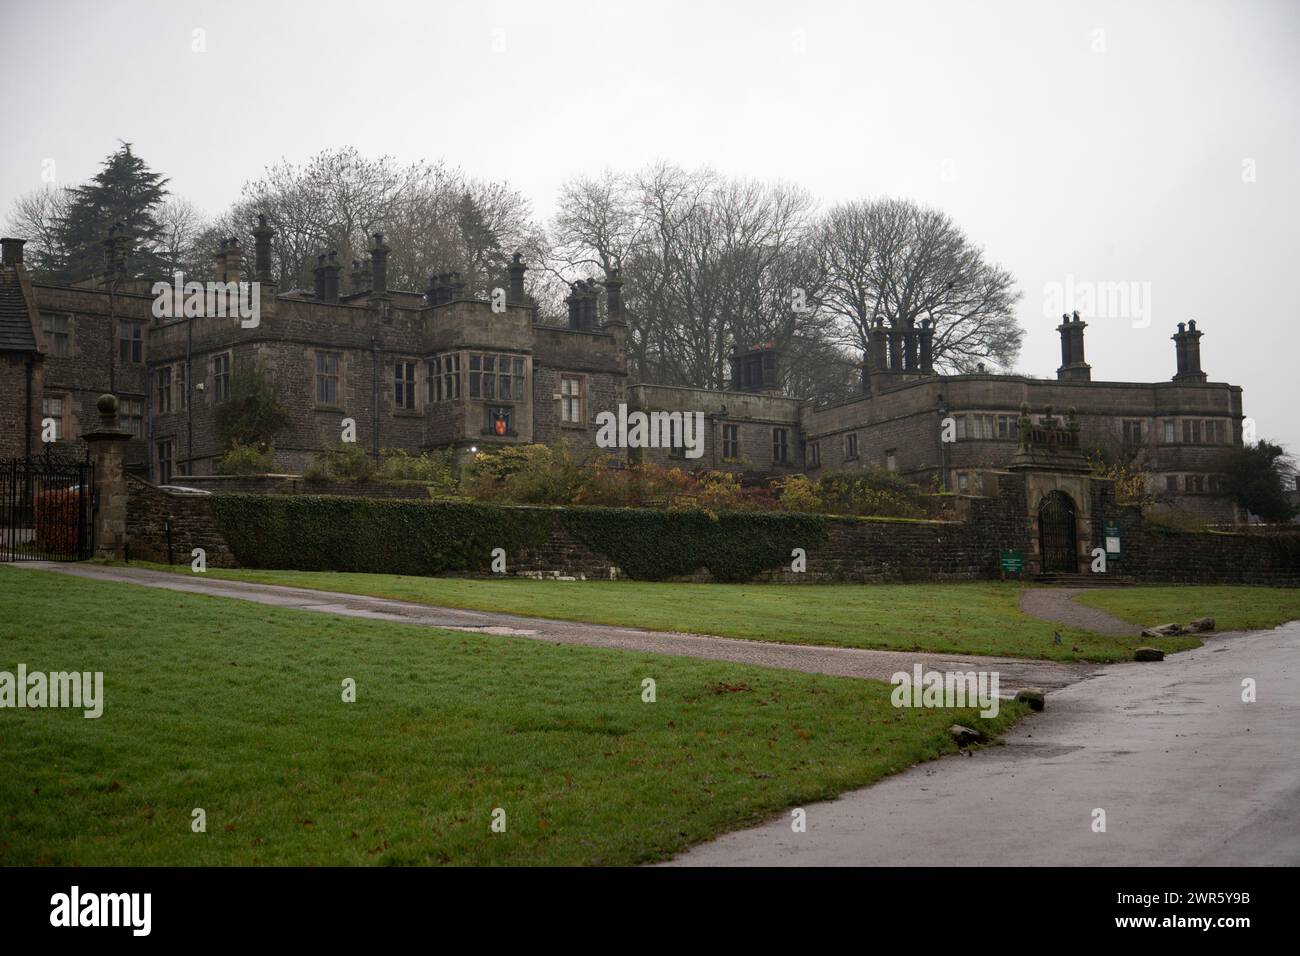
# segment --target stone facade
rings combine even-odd
[[[932,331],[927,324],[897,330],[876,325],[864,360],[863,393],[852,400],[820,406],[781,395],[779,357],[768,344],[734,354],[728,391],[633,384],[627,375],[627,330],[617,269],[602,282],[575,283],[566,328],[543,324],[524,288],[525,265],[517,259],[492,303],[468,296],[458,274],[437,274],[424,294],[386,288],[387,245],[377,234],[368,265],[359,268],[350,295],[339,294],[339,264],[322,254],[314,290],[278,291],[269,281],[271,231],[264,223],[255,230],[257,280],[262,311],[254,326],[236,317],[207,317],[175,318],[154,318],[152,283],[109,275],[67,288],[30,282],[21,263],[21,241],[8,239],[0,283],[0,320],[13,308],[29,313],[31,346],[14,345],[0,335],[0,440],[7,451],[40,450],[39,420],[56,415],[63,443],[74,443],[95,422],[94,403],[106,391],[120,398],[122,426],[134,434],[125,451],[125,467],[161,485],[184,475],[214,475],[223,450],[216,432],[216,412],[241,372],[258,368],[273,382],[290,424],[275,438],[275,470],[300,474],[321,450],[341,440],[346,419],[365,451],[452,449],[460,456],[485,448],[535,442],[618,458],[742,472],[756,481],[782,474],[887,469],[932,489],[962,492],[981,470],[1007,468],[1017,449],[1018,408],[1027,403],[1037,417],[1074,408],[1084,449],[1106,449],[1152,475],[1163,502],[1228,522],[1241,516],[1218,492],[1215,462],[1224,449],[1242,444],[1242,389],[1210,381],[1201,368],[1200,331],[1190,322],[1175,333],[1176,370],[1170,381],[1139,383],[1095,381],[1083,355],[1084,323],[1077,314],[1061,322],[1062,362],[1055,379],[985,373],[938,375],[932,365]],[[597,416],[626,403],[629,409],[703,414],[703,455],[693,459],[672,448],[597,449]],[[239,281],[239,246],[226,242],[217,254],[219,277]],[[602,321],[596,302],[602,287],[607,300]]]
[[[554,443],[562,433],[581,451],[594,449],[594,408],[621,399],[626,373],[622,326],[617,321],[592,329],[563,329],[537,324],[535,307],[523,300],[509,301],[496,311],[488,301],[438,296],[437,305],[412,293],[394,293],[376,300],[324,302],[297,294],[278,297],[253,329],[243,328],[239,318],[161,320],[150,332],[150,365],[155,371],[168,369],[174,383],[188,362],[195,384],[190,407],[155,408],[151,425],[155,442],[172,441],[181,474],[214,474],[222,450],[216,432],[215,412],[240,370],[259,368],[275,385],[290,422],[275,442],[275,468],[300,473],[320,450],[342,440],[348,419],[356,442],[370,454],[391,447],[413,452],[448,447],[459,453],[514,444]],[[579,382],[577,421],[561,422],[561,378]]]
[[[1008,466],[1018,446],[1018,407],[1028,403],[1038,421],[1052,408],[1058,413],[1074,408],[1084,450],[1105,449],[1132,458],[1136,467],[1154,474],[1156,485],[1152,490],[1173,505],[1227,520],[1235,517],[1232,505],[1216,495],[1215,459],[1227,448],[1241,445],[1242,389],[1228,384],[1175,382],[1137,383],[1044,380],[1012,375],[971,374],[918,377],[848,402],[804,410],[801,425],[809,473],[887,467],[914,481],[944,490],[962,491],[978,470]],[[952,419],[952,441],[944,441],[945,419]],[[850,435],[856,456],[850,457]]]
[[[1227,448],[1241,445],[1242,389],[1221,383],[1127,383],[1041,380],[1020,376],[979,373],[968,375],[917,375],[876,382],[876,391],[842,403],[819,406],[782,396],[641,385],[629,387],[629,407],[646,410],[703,411],[706,425],[703,457],[694,462],[669,449],[646,449],[644,458],[660,464],[696,465],[768,476],[797,472],[816,477],[833,472],[886,469],[933,490],[963,492],[982,470],[1007,468],[1018,450],[1020,406],[1030,405],[1033,421],[1073,408],[1083,450],[1105,449],[1155,476],[1154,492],[1164,504],[1229,522],[1238,517],[1232,503],[1217,495],[1216,458]],[[789,436],[786,461],[777,461],[778,431]]]
[[[591,309],[567,328],[539,324],[536,307],[524,291],[525,266],[517,258],[496,303],[469,297],[456,274],[435,275],[427,294],[385,289],[375,253],[384,247],[378,235],[362,292],[339,296],[336,265],[321,264],[316,291],[278,294],[259,267],[260,313],[255,322],[235,313],[184,315],[187,293],[153,295],[153,283],[107,275],[70,287],[30,284],[21,261],[21,242],[0,276],[30,343],[0,348],[0,405],[5,409],[4,448],[14,454],[40,450],[41,419],[56,418],[60,445],[76,445],[96,421],[95,402],[102,393],[116,394],[122,406],[121,425],[134,434],[124,453],[127,468],[161,485],[183,475],[213,475],[224,450],[217,435],[216,412],[241,372],[258,369],[272,382],[289,422],[275,439],[275,469],[300,473],[321,450],[349,437],[373,455],[389,447],[415,453],[436,447],[466,454],[478,449],[567,439],[579,454],[595,451],[595,413],[624,401],[626,384],[626,325],[617,306],[598,324]],[[238,246],[224,244],[217,257],[219,278],[237,282]],[[34,437],[29,441],[20,415],[30,404]],[[259,230],[258,263],[270,230]],[[156,302],[167,300],[164,317],[154,317]],[[582,298],[594,305],[595,291],[584,289]]]
[[[40,448],[41,410],[41,396],[43,392],[43,363],[38,352],[26,354],[12,352],[0,354],[0,457],[19,457],[33,454]]]
[[[636,384],[629,389],[628,408],[645,412],[703,413],[703,455],[693,459],[686,456],[684,450],[667,447],[645,448],[632,457],[662,465],[730,471],[767,476],[802,472],[805,467],[801,445],[801,417],[806,404],[798,400],[778,395],[737,391],[722,391]]]

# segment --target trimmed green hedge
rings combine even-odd
[[[545,542],[553,519],[545,512],[461,503],[441,503],[334,496],[265,495],[228,494],[212,496],[213,515],[238,563],[253,568],[339,571],[417,575],[490,570],[492,549],[505,548],[507,556]]]
[[[826,540],[826,520],[816,515],[757,512],[723,512],[714,517],[705,513],[592,507],[566,509],[560,513],[566,530],[594,552],[606,556],[633,579],[653,580],[690,574],[703,567],[720,581],[746,581],[763,571],[792,563],[792,549],[800,546],[807,552]]]
[[[636,579],[652,580],[690,574],[702,568],[719,580],[744,581],[765,570],[789,564],[794,547],[809,551],[826,540],[826,518],[802,514],[733,512],[712,516],[703,513],[611,508],[525,508],[473,503],[391,500],[354,497],[223,494],[211,498],[214,521],[240,565],[253,568],[364,572],[431,576],[451,572],[490,572],[492,549],[504,547],[508,560],[524,549],[540,547],[558,527]]]

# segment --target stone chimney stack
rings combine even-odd
[[[616,320],[623,321],[622,279],[620,267],[615,266],[607,269],[605,282],[606,296],[606,304],[607,322]]]
[[[583,327],[587,330],[593,330],[598,327],[599,305],[599,293],[594,279],[588,281],[585,295],[583,299]]]
[[[354,258],[352,262],[352,268],[350,274],[350,290],[353,295],[370,291],[371,283],[371,270],[369,264]]]
[[[904,370],[904,346],[902,329],[895,323],[891,323],[888,328],[889,354],[889,366],[891,370],[900,371]]]
[[[221,240],[219,249],[215,255],[217,282],[240,282],[241,251],[237,238],[233,237]]]
[[[582,320],[582,279],[571,284],[569,294],[565,300],[568,311],[568,327],[573,330],[580,329]]]
[[[1207,376],[1201,369],[1200,340],[1204,333],[1197,329],[1196,320],[1189,320],[1187,335],[1187,352],[1188,374],[1197,376],[1197,380],[1203,382],[1207,380]]]
[[[0,259],[5,267],[13,267],[23,263],[23,247],[26,240],[6,237],[0,239]]]
[[[782,395],[780,367],[780,352],[772,342],[766,342],[743,352],[735,351],[731,357],[731,390],[773,395]]]
[[[435,306],[445,305],[450,301],[451,295],[450,282],[453,274],[445,271],[430,277],[429,299],[430,305]]]
[[[1181,382],[1202,383],[1207,381],[1207,375],[1201,370],[1199,341],[1203,333],[1197,329],[1195,319],[1186,324],[1178,322],[1178,332],[1172,337],[1176,346],[1177,371],[1172,381]]]
[[[450,280],[448,288],[448,302],[464,299],[466,286],[462,274],[458,271],[450,273]]]
[[[1090,380],[1090,369],[1087,365],[1085,356],[1084,333],[1086,326],[1079,313],[1076,309],[1073,313],[1073,321],[1071,325],[1072,349],[1072,357],[1075,365],[1082,366],[1089,374],[1085,377]]]
[[[904,366],[906,370],[911,371],[916,370],[918,363],[918,338],[914,320],[909,317],[904,328]]]
[[[1062,314],[1062,323],[1056,328],[1060,336],[1061,354],[1061,365],[1058,369],[1058,378],[1063,378],[1062,371],[1073,364],[1072,354],[1073,342],[1070,325],[1070,314]]]
[[[516,305],[525,305],[524,281],[527,268],[523,261],[521,253],[515,251],[511,262],[507,269],[509,278],[508,303]]]
[[[887,370],[889,366],[888,341],[888,333],[884,327],[882,319],[877,318],[869,331],[869,343],[868,368],[872,370],[881,371]]]
[[[267,217],[263,214],[258,214],[258,225],[252,230],[255,241],[255,280],[264,285],[272,284],[272,269],[271,240],[276,232],[267,224]]]
[[[326,255],[322,253],[317,256],[317,264],[314,270],[314,297],[319,300],[324,300],[325,296],[325,285],[324,274],[326,259]]]
[[[920,356],[920,370],[927,374],[933,372],[933,336],[934,332],[932,320],[928,318],[921,320],[921,328],[919,334]]]
[[[336,251],[331,250],[328,254],[322,269],[323,283],[323,290],[322,300],[329,303],[337,303],[339,299],[339,279],[341,266],[338,264]]]
[[[1079,312],[1075,311],[1072,317],[1067,314],[1062,316],[1062,324],[1057,328],[1061,335],[1062,351],[1062,365],[1058,370],[1058,381],[1091,381],[1091,370],[1084,358],[1084,332],[1086,325]]]
[[[371,268],[371,299],[388,298],[387,260],[392,248],[386,244],[383,232],[377,232],[373,235],[374,243],[370,250]]]

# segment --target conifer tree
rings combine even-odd
[[[128,241],[126,267],[128,276],[159,278],[166,272],[166,264],[159,253],[163,238],[163,228],[157,219],[161,205],[168,192],[166,186],[169,180],[152,171],[142,159],[133,153],[130,143],[123,142],[119,148],[107,157],[100,172],[85,184],[69,189],[66,212],[58,224],[58,246],[62,255],[55,268],[57,281],[71,282],[102,274],[106,267],[104,242],[114,224],[123,223]]]

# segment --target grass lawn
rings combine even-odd
[[[996,734],[1025,712],[1007,701],[996,719],[981,722],[973,711],[894,709],[887,684],[656,655],[569,646],[317,614],[0,566],[0,672],[103,671],[105,704],[99,720],[65,709],[0,709],[0,865],[423,864],[630,864],[662,859],[699,840],[877,780],[887,774],[954,749],[945,728],[956,720]],[[657,703],[642,702],[642,679],[657,681]],[[206,833],[191,832],[193,809],[206,811]],[[343,679],[356,679],[356,702],[341,701]],[[506,810],[506,833],[491,832],[491,813]]]
[[[1110,637],[1035,619],[1019,610],[1020,584],[993,581],[945,584],[752,584],[696,584],[624,581],[557,582],[517,578],[484,579],[440,578],[350,573],[209,569],[207,576],[344,592],[437,605],[668,631],[682,631],[787,643],[1070,660],[1108,661],[1131,660],[1133,647],[1150,643],[1170,652],[1200,645],[1196,638],[1140,639]],[[135,566],[193,574],[188,564],[172,566],[131,562]],[[1052,635],[1059,630],[1064,640],[1057,646]]]
[[[1151,626],[1174,622],[1186,625],[1192,619],[1207,616],[1215,617],[1217,631],[1238,631],[1270,629],[1288,621],[1300,619],[1300,590],[1273,587],[1225,586],[1154,586],[1092,591],[1078,599],[1083,603],[1102,610],[1130,623]]]

